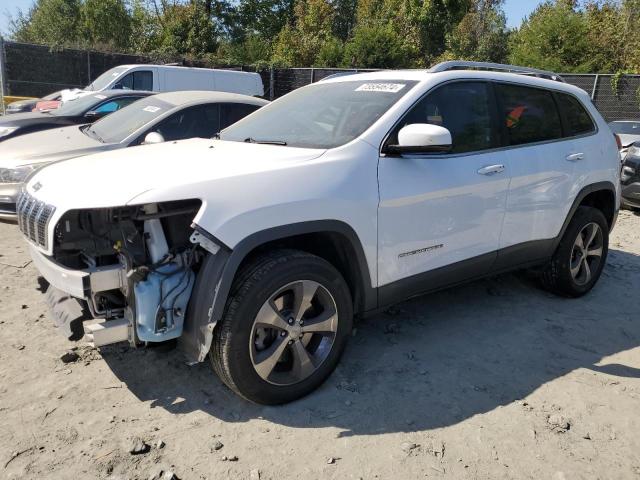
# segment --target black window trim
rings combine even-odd
[[[551,95],[552,100],[560,121],[560,128],[561,136],[558,138],[542,140],[511,145],[509,141],[509,133],[504,121],[500,122],[500,127],[503,132],[504,138],[503,146],[509,148],[523,147],[533,145],[537,145],[567,140],[569,138],[566,134],[564,119],[563,113],[560,108],[555,95],[556,91],[546,88],[542,88],[514,82],[492,82],[496,85],[501,84],[518,86],[526,88],[531,88],[542,91]],[[498,93],[496,87],[496,100],[498,103],[499,118],[504,116],[505,109],[501,97]]]
[[[598,124],[589,110],[577,96],[570,92],[547,87],[542,87],[520,82],[471,77],[445,81],[433,86],[409,106],[383,137],[378,149],[378,154],[380,158],[390,157],[395,158],[454,158],[496,152],[560,142],[593,136],[599,133],[600,129]],[[499,124],[499,131],[500,145],[494,148],[460,153],[442,153],[438,152],[405,154],[387,153],[383,152],[385,145],[391,134],[397,126],[415,106],[436,89],[447,84],[459,82],[480,82],[491,83],[494,97],[494,114],[499,115],[499,98],[495,84],[503,84],[521,86],[547,91],[553,94],[558,93],[569,95],[578,101],[588,114],[594,126],[594,131],[574,136],[564,136],[564,125],[563,134],[561,138],[517,145],[508,145],[506,127],[499,122],[499,117],[495,117]],[[563,123],[563,113],[555,103]]]
[[[491,80],[492,83],[497,84],[503,84],[521,86],[550,92],[553,95],[555,103],[561,119],[563,134],[561,138],[517,145],[506,145],[502,148],[518,148],[549,143],[553,143],[561,141],[566,141],[570,139],[582,138],[595,135],[599,132],[599,127],[588,108],[583,105],[583,103],[577,96],[570,92],[551,88],[536,86],[518,82],[513,82],[501,80]],[[565,94],[570,96],[576,100],[588,114],[594,128],[592,131],[578,135],[571,136],[566,133],[564,122],[564,111],[560,108],[556,98],[556,94]]]
[[[571,94],[567,92],[553,91],[554,99],[555,97],[556,104],[561,116],[561,120],[563,124],[563,138],[575,138],[591,134],[598,130],[597,124],[588,110],[576,96]],[[559,102],[560,95],[565,95],[577,101],[579,106],[586,112],[590,120],[592,127],[590,131],[574,135],[571,134],[571,129],[567,115],[565,110],[560,107],[560,100]]]

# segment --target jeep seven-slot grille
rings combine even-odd
[[[20,229],[25,236],[33,242],[46,249],[48,244],[47,228],[52,215],[56,211],[54,207],[37,200],[28,193],[24,192],[20,196],[17,203],[17,216]]]

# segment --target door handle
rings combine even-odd
[[[505,166],[501,164],[497,164],[495,165],[491,165],[483,167],[478,170],[477,171],[478,174],[485,175],[492,175],[498,173],[503,172],[505,168]]]
[[[569,161],[576,161],[583,160],[584,158],[584,153],[573,153],[575,154],[570,154],[566,156],[566,160]]]

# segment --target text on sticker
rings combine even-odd
[[[391,83],[368,83],[357,87],[355,91],[379,92],[390,93],[397,93],[405,87],[405,84]]]

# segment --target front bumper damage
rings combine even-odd
[[[84,333],[89,342],[95,346],[99,346],[122,341],[131,341],[133,337],[132,324],[127,318],[89,324],[83,327],[83,321],[93,318],[81,301],[90,303],[96,293],[122,288],[125,282],[124,271],[120,265],[115,265],[82,270],[71,269],[59,264],[36,249],[33,245],[29,244],[29,252],[34,264],[49,285],[46,296],[46,300],[55,325],[64,336],[70,339],[79,339]]]
[[[79,339],[84,332],[86,341],[95,346],[127,341],[133,345],[139,344],[140,340],[136,332],[136,316],[135,307],[126,308],[121,318],[88,322],[86,321],[96,317],[92,302],[98,293],[116,289],[125,289],[127,284],[127,273],[120,264],[79,270],[67,268],[39,251],[35,246],[29,243],[29,251],[35,266],[50,285],[47,295],[47,301],[56,327],[66,338]],[[185,356],[189,364],[204,361],[211,345],[216,321],[213,316],[215,302],[225,300],[218,298],[219,286],[229,255],[227,249],[221,249],[214,254],[210,254],[205,257],[190,298],[181,334],[178,338],[178,348]]]

